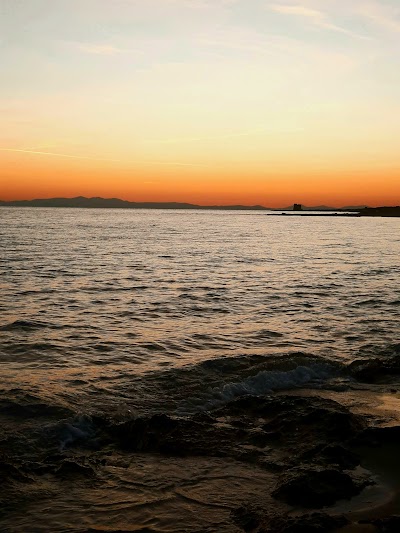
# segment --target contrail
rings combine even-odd
[[[97,158],[85,156],[81,156],[66,154],[50,152],[30,150],[21,149],[5,148],[0,148],[0,151],[10,152],[14,152],[58,157],[98,161],[106,161],[111,162],[126,163],[126,161],[121,160],[117,159],[103,158]],[[167,166],[188,166],[195,167],[208,166],[203,164],[197,163],[169,162],[155,161],[146,161],[138,160],[138,163]]]

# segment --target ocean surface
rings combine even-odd
[[[141,446],[134,453],[116,449],[113,443],[99,437],[106,423],[119,424],[160,415],[188,420],[223,407],[246,395],[272,395],[308,390],[346,392],[348,400],[358,389],[366,393],[388,385],[360,383],[347,369],[357,360],[368,360],[393,349],[399,342],[400,308],[400,219],[391,218],[307,217],[272,216],[263,212],[144,210],[0,208],[0,416],[3,432],[0,448],[4,471],[12,473],[2,525],[4,531],[242,531],[230,518],[240,499],[255,499],[269,482],[272,474],[256,465],[216,453],[193,453],[181,458]],[[56,476],[64,464],[95,470],[95,476]],[[30,478],[25,484],[19,475]]]

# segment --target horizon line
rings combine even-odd
[[[226,208],[231,207],[252,208],[252,209],[256,208],[268,210],[286,210],[294,206],[296,203],[306,209],[324,208],[329,210],[342,209],[356,209],[370,207],[364,204],[357,205],[343,206],[338,207],[336,206],[321,204],[323,205],[306,205],[298,202],[282,207],[270,207],[259,204],[242,204],[238,203],[218,204],[198,204],[187,201],[176,201],[172,200],[168,201],[145,201],[127,200],[116,197],[87,196],[77,195],[79,196],[68,197],[58,196],[42,198],[20,199],[4,200],[0,199],[0,204],[8,204],[24,202],[29,202],[63,200],[92,200],[115,201],[124,202],[130,204],[155,204],[160,205],[167,204],[186,205],[201,208],[210,208],[215,207]]]

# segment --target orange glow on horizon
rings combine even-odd
[[[0,196],[0,200],[19,200],[56,197],[97,196],[108,198],[114,197],[136,202],[184,202],[205,205],[262,205],[268,207],[286,207],[296,202],[305,205],[326,205],[337,207],[348,205],[398,205],[400,201],[400,187],[399,172],[395,169],[387,169],[383,172],[350,170],[338,172],[312,169],[307,171],[288,169],[267,170],[232,168],[180,167],[156,165],[143,165],[134,169],[122,164],[118,165],[112,162],[75,159],[48,159],[26,154],[8,154],[4,159]]]
[[[397,40],[400,17],[396,0],[306,1],[302,7],[294,0],[279,2],[208,0],[188,0],[133,2],[81,2],[71,11],[68,2],[41,1],[41,10],[19,3],[4,12],[4,44],[0,50],[3,77],[0,89],[0,200],[85,196],[116,197],[133,201],[172,201],[211,205],[239,204],[278,207],[294,204],[340,206],[353,205],[400,205],[400,165],[399,156],[400,118]],[[14,39],[25,27],[23,39]]]

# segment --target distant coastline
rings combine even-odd
[[[116,198],[107,198],[95,197],[89,198],[80,196],[72,198],[55,198],[23,200],[4,201],[0,200],[0,207],[34,207],[69,208],[101,208],[124,209],[158,209],[203,210],[212,210],[265,211],[279,216],[281,211],[292,211],[294,207],[271,208],[260,205],[209,205],[205,206],[196,204],[175,202],[133,202]],[[352,216],[400,217],[400,206],[384,206],[380,207],[354,206],[347,206],[338,208],[326,206],[314,206],[310,207],[302,206],[302,208],[294,214],[301,216],[331,216],[346,214]]]

